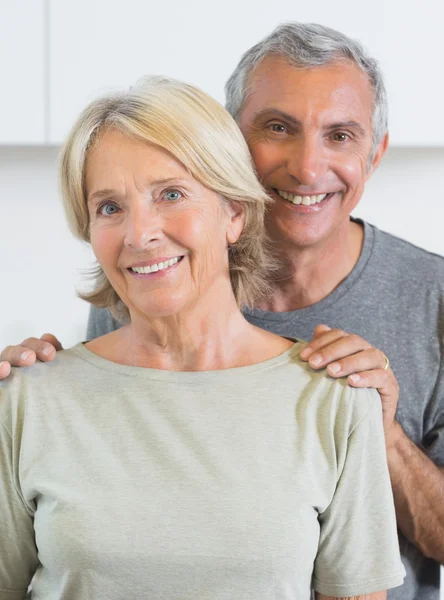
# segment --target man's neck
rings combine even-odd
[[[273,285],[273,291],[272,296],[256,304],[258,309],[276,312],[286,312],[310,306],[326,298],[351,272],[358,261],[361,253],[364,239],[364,233],[363,226],[350,220],[340,232],[335,232],[335,236],[316,247],[298,248],[289,245],[279,249],[280,261],[284,266],[282,272],[276,276]]]

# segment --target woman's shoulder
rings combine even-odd
[[[69,390],[72,383],[84,375],[85,365],[76,347],[57,352],[56,356],[53,361],[45,363],[39,361],[27,368],[13,367],[7,379],[0,381],[0,422],[12,421],[13,416],[24,412],[31,403],[44,403],[45,398],[52,397],[62,389]]]
[[[350,435],[355,427],[368,416],[376,411],[382,413],[380,396],[376,390],[367,388],[354,388],[348,384],[347,378],[333,378],[329,376],[325,369],[315,370],[306,362],[301,359],[299,355],[305,344],[301,342],[297,347],[297,351],[292,354],[288,367],[288,376],[294,380],[298,403],[309,414],[315,413],[316,418],[320,421],[328,422],[330,426],[340,427],[343,432]]]

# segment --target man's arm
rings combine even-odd
[[[335,597],[322,595],[324,594],[315,593],[315,600],[386,600],[386,591],[385,591],[364,595],[349,597],[347,599],[343,599],[336,596]]]
[[[314,339],[309,344],[310,350],[303,358],[316,368],[320,368],[330,364],[327,370],[332,377],[349,375],[350,358],[344,351],[345,343],[349,349],[354,344],[359,354],[355,355],[354,365],[356,369],[358,355],[363,364],[360,380],[354,382],[354,376],[349,377],[349,384],[358,387],[376,387],[380,395],[382,404],[388,463],[394,497],[398,525],[405,537],[418,547],[424,555],[444,565],[444,467],[438,468],[432,460],[410,440],[400,425],[395,419],[397,404],[397,395],[393,387],[396,382],[390,376],[391,370],[375,370],[365,372],[372,355],[375,364],[378,350],[374,349],[362,339],[341,330],[330,330],[324,326],[319,326],[315,331]],[[330,371],[335,359],[340,368],[338,372]],[[316,355],[321,359],[313,365],[313,359]]]
[[[431,558],[444,565],[444,467],[437,467],[407,436],[399,423],[395,422],[393,427],[386,441],[388,462],[390,475],[394,497],[398,526],[407,539],[417,546],[425,556]]]

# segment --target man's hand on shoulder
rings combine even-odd
[[[397,424],[395,418],[399,395],[399,385],[384,353],[356,334],[350,334],[340,329],[331,329],[326,325],[318,325],[314,331],[313,338],[301,352],[300,357],[314,369],[326,368],[327,373],[334,378],[347,377],[349,385],[360,388],[376,388],[381,397],[386,440]]]
[[[20,367],[27,367],[32,365],[38,360],[44,362],[48,362],[54,359],[57,351],[62,350],[62,346],[56,337],[50,334],[45,334],[38,338],[29,338],[17,346],[8,346],[0,353],[0,380],[7,378],[11,371],[11,366]]]

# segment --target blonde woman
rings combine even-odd
[[[298,358],[302,344],[253,327],[239,310],[264,292],[266,270],[272,267],[265,244],[263,218],[268,199],[255,176],[245,142],[230,115],[201,91],[173,80],[154,77],[127,92],[95,101],[79,116],[62,153],[61,182],[67,217],[75,234],[91,244],[99,263],[95,289],[83,296],[97,306],[107,306],[127,324],[115,332],[58,354],[53,362],[14,372],[0,388],[0,598],[23,599],[33,575],[32,597],[58,599],[246,600],[309,599],[313,587],[318,599],[357,596],[381,600],[387,589],[401,584],[403,578],[384,443],[380,401],[375,391],[353,389],[312,370]]]

